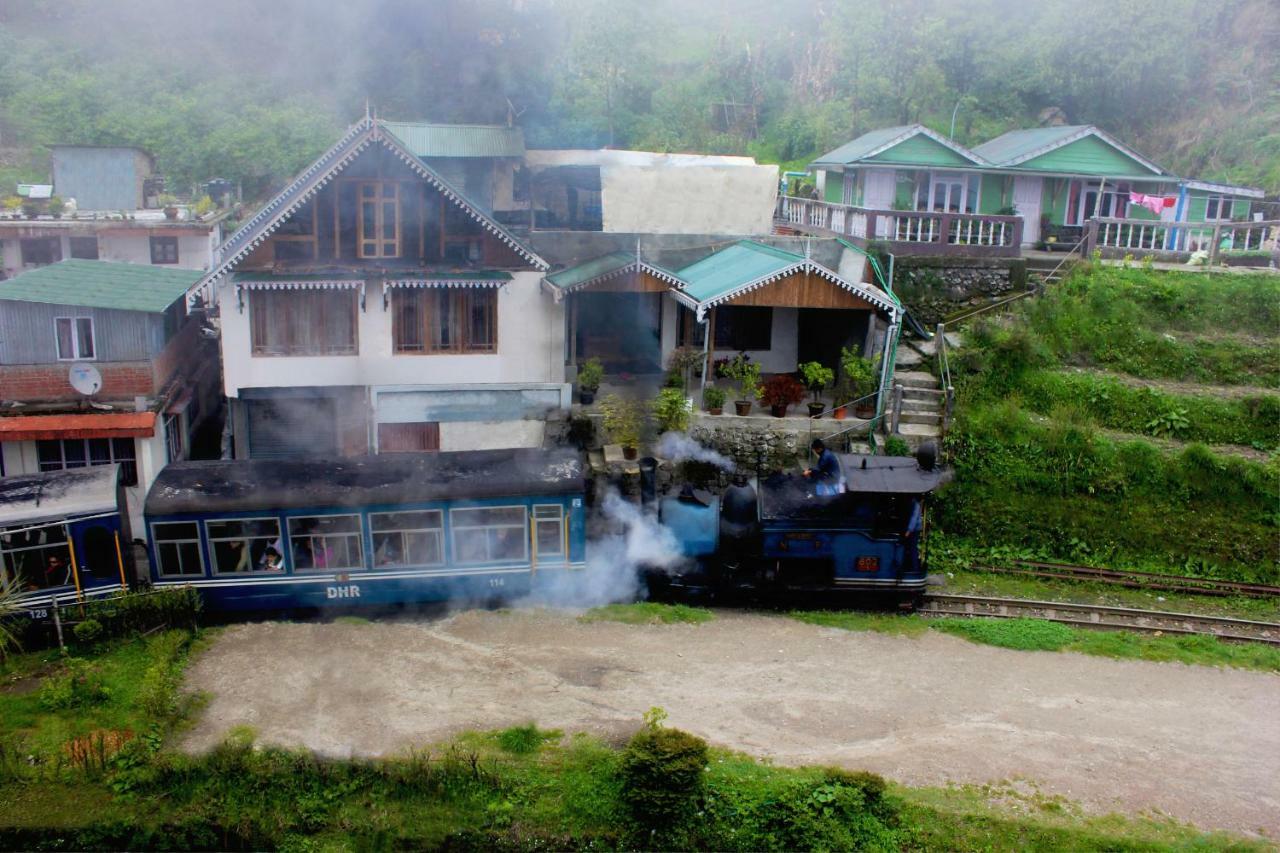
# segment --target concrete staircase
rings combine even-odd
[[[945,396],[938,379],[931,374],[920,370],[900,370],[895,372],[894,381],[903,386],[903,400],[897,431],[913,449],[925,441],[939,439],[941,435],[944,400]]]
[[[1079,255],[1071,255],[1070,259],[1064,252],[1026,251],[1024,257],[1028,277],[1034,276],[1039,278],[1044,284],[1052,284],[1061,280],[1079,260]]]

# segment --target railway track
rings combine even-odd
[[[1027,561],[1017,561],[1014,567],[974,566],[978,571],[1053,579],[1097,582],[1124,587],[1202,595],[1271,598],[1280,597],[1280,586],[1245,583],[1203,578],[1100,568],[1067,564]]]
[[[1223,640],[1259,642],[1280,647],[1280,624],[1223,617],[1096,605],[936,593],[927,593],[917,612],[927,616],[993,617],[998,618],[1037,618],[1091,629],[1124,630],[1150,633],[1211,635]]]

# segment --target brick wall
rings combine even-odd
[[[44,401],[77,400],[82,396],[72,388],[68,380],[69,362],[44,365],[22,365],[0,366],[0,400],[18,400],[26,402]],[[94,365],[102,375],[103,387],[96,396],[100,399],[128,400],[137,395],[154,395],[155,391],[151,363],[143,361],[137,362],[99,363]]]

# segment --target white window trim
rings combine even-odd
[[[450,534],[449,539],[451,557],[454,565],[478,566],[497,565],[512,561],[508,559],[473,561],[464,561],[458,558],[456,533],[459,528],[454,519],[455,514],[459,511],[492,510],[519,510],[522,518],[522,555],[518,561],[523,564],[528,564],[530,559],[529,511],[526,505],[486,506],[451,507],[449,513]],[[507,525],[462,525],[463,530],[490,530],[496,527],[515,527],[514,523]]]
[[[980,208],[980,200],[982,184],[980,175],[972,202],[973,214],[968,211],[970,172],[956,172],[932,171],[927,172],[928,191],[926,201],[927,208],[919,209],[919,191],[915,192],[915,202],[917,206],[917,212],[944,213],[966,215],[976,215]],[[959,183],[961,187],[960,207],[958,211],[943,210],[939,211],[934,211],[935,192],[936,184],[940,182],[951,184]]]
[[[54,321],[55,350],[56,360],[60,362],[93,361],[97,360],[98,348],[96,338],[96,329],[92,316],[55,316]],[[71,357],[63,357],[60,351],[58,336],[58,323],[64,319],[71,323],[72,331],[71,342],[75,354]],[[79,352],[79,338],[77,332],[77,325],[79,320],[86,320],[89,324],[91,345],[93,349],[93,355],[86,357]]]
[[[1235,199],[1231,196],[1212,194],[1206,196],[1204,221],[1209,222],[1231,222],[1234,211],[1234,205]],[[1218,203],[1217,217],[1209,217],[1209,202],[1216,199]],[[1223,216],[1222,213],[1224,204],[1229,205],[1231,211],[1227,216]]]
[[[204,545],[202,541],[201,526],[199,520],[170,520],[152,522],[150,531],[151,535],[150,539],[154,553],[156,570],[159,576],[165,578],[186,578],[205,577],[208,573],[208,568],[205,562]],[[200,565],[200,570],[199,574],[169,573],[165,572],[160,553],[160,543],[190,543],[194,541],[197,547],[197,553]],[[155,527],[167,524],[193,524],[196,529],[196,539],[174,539],[158,540]]]
[[[264,517],[224,518],[208,518],[200,520],[204,536],[209,548],[212,575],[240,577],[257,572],[273,575],[284,574],[286,570],[285,555],[281,554],[281,561],[278,569],[274,571],[250,568],[249,572],[222,571],[218,569],[216,556],[213,549],[215,542],[243,541],[247,538],[261,539],[266,537],[261,536],[253,537],[215,537],[210,531],[208,525],[231,522],[274,521],[277,526],[277,541],[281,541],[281,527],[280,518],[276,516],[266,516]]]
[[[563,505],[558,503],[550,504],[534,504],[532,511],[533,532],[532,537],[535,556],[540,560],[545,556],[552,559],[568,561],[567,522],[567,514]],[[555,522],[559,527],[557,551],[543,555],[538,545],[537,527],[538,523],[550,523]],[[554,510],[557,514],[553,517],[538,517],[538,510]]]

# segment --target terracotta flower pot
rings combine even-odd
[[[872,419],[875,415],[875,405],[869,406],[858,405],[855,409],[855,416],[861,419]]]
[[[624,459],[629,460],[635,460],[638,455],[638,448],[630,446],[623,446],[622,450]]]
[[[848,413],[847,408],[843,406],[833,409],[833,415],[836,420],[843,420],[847,419]]]
[[[738,416],[746,416],[750,414],[752,406],[752,402],[739,400],[734,403],[735,407],[735,411]]]
[[[808,405],[809,418],[820,418],[825,409],[825,404],[820,402],[810,402]]]
[[[724,409],[720,406],[707,408],[707,410],[710,415],[717,416],[722,415]]]

